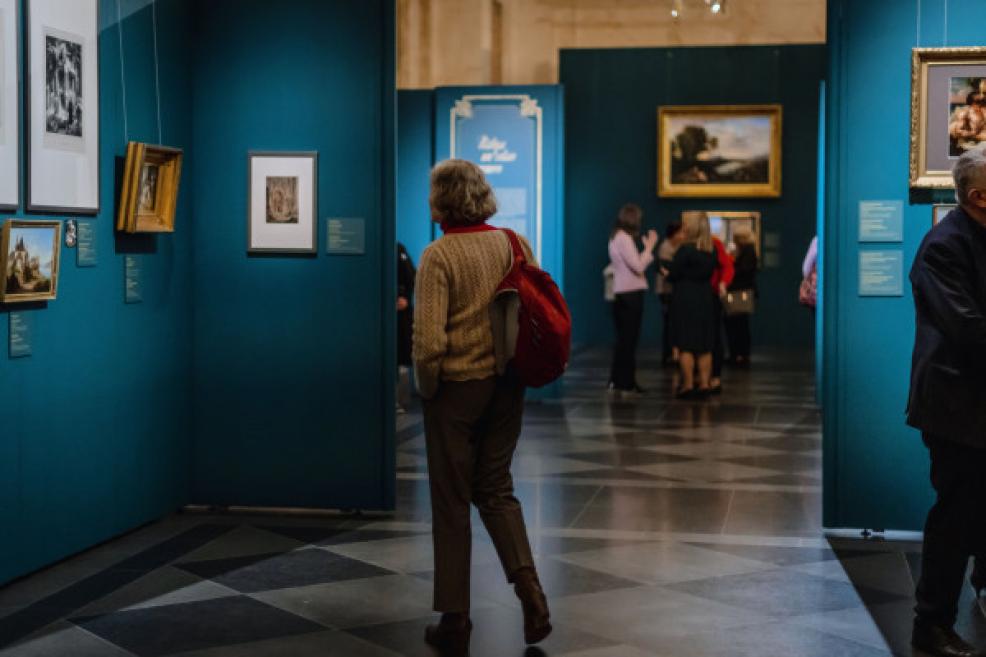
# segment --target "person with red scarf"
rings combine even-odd
[[[711,280],[715,309],[715,331],[713,351],[712,377],[710,381],[710,394],[721,394],[722,390],[721,376],[725,357],[723,336],[724,310],[722,299],[725,295],[735,276],[734,263],[721,240],[713,236],[713,244],[717,261],[717,265]]]

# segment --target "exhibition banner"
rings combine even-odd
[[[536,99],[524,94],[506,95],[466,95],[456,101],[451,109],[450,123],[451,157],[472,161],[481,167],[495,191],[498,204],[498,212],[490,223],[497,227],[511,229],[527,238],[539,260],[542,228],[542,110]]]

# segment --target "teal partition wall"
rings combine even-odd
[[[375,0],[362,2],[215,0],[196,4],[194,127],[198,174],[192,182],[196,203],[194,309],[194,502],[210,504],[386,509],[394,507],[395,264],[393,202],[394,80],[393,1]],[[246,256],[247,152],[252,150],[319,151],[319,254],[310,256]],[[365,218],[366,250],[364,256],[325,256],[325,220],[328,216]]]
[[[128,139],[186,148],[185,183],[196,176],[190,107],[192,63],[187,43],[188,7],[186,0],[100,0],[100,15],[101,212],[91,219],[95,228],[98,264],[90,268],[77,267],[75,249],[62,249],[57,300],[42,304],[0,305],[0,564],[0,584],[170,512],[188,501],[192,425],[190,412],[192,252],[192,208],[189,184],[180,193],[174,235],[118,237],[114,233],[116,174]],[[33,356],[8,360],[8,314],[24,311],[33,323]],[[124,255],[133,254],[140,260],[143,303],[124,304]],[[52,218],[18,212],[8,216]],[[155,67],[155,29],[159,69]]]
[[[420,256],[433,237],[428,199],[430,170],[434,161],[433,155],[434,141],[434,92],[430,90],[399,90],[397,96],[397,120],[398,128],[397,151],[397,206],[396,210],[397,238],[408,250],[415,264],[420,263]]]
[[[909,199],[909,160],[911,49],[916,46],[929,47],[982,45],[986,6],[981,0],[908,0],[892,3],[875,0],[833,0],[829,1],[828,188],[825,252],[825,525],[887,529],[920,529],[931,500],[927,455],[916,432],[903,426],[915,322],[910,287],[905,281],[903,297],[861,298],[858,294],[859,277],[858,206],[863,200],[896,200],[904,202],[904,243],[886,246],[903,251],[905,276],[917,249],[932,222],[931,197]],[[947,202],[951,195],[946,192],[938,196]]]
[[[522,216],[528,223],[526,230],[533,243],[537,243],[535,188],[540,185],[541,208],[540,251],[541,266],[564,288],[564,260],[565,218],[563,185],[564,177],[564,89],[556,85],[527,86],[444,87],[435,90],[434,112],[434,160],[439,161],[450,158],[457,122],[461,130],[457,150],[461,157],[474,160],[486,167],[504,166],[503,174],[487,170],[487,176],[496,189],[500,208],[499,218],[510,214],[519,230]],[[526,180],[510,168],[531,165]],[[537,176],[537,161],[540,161],[540,177]],[[482,113],[486,107],[494,107],[493,111]]]
[[[761,297],[752,330],[757,344],[806,349],[813,347],[812,315],[797,303],[801,261],[816,228],[816,180],[820,81],[824,78],[825,52],[824,46],[563,50],[561,56],[561,81],[566,91],[566,230],[565,234],[566,288],[575,321],[575,340],[586,345],[612,341],[612,321],[603,296],[602,269],[608,264],[607,241],[614,217],[622,203],[635,202],[644,208],[646,225],[661,229],[685,210],[761,211],[764,233],[772,240],[768,250],[776,254],[760,274]],[[662,199],[657,197],[657,108],[662,105],[725,105],[783,103],[783,196],[778,199]],[[656,298],[651,296],[645,315],[644,344],[657,345],[660,335],[660,312]]]

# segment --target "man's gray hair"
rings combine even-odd
[[[968,200],[968,195],[971,190],[978,187],[986,193],[986,150],[979,148],[965,152],[958,160],[953,169],[953,174],[956,190],[956,199],[959,204],[965,204]]]

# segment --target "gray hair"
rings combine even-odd
[[[966,152],[959,158],[954,167],[953,174],[956,191],[956,199],[959,204],[965,204],[968,200],[968,195],[977,184],[981,185],[986,182],[986,151],[977,148]]]

